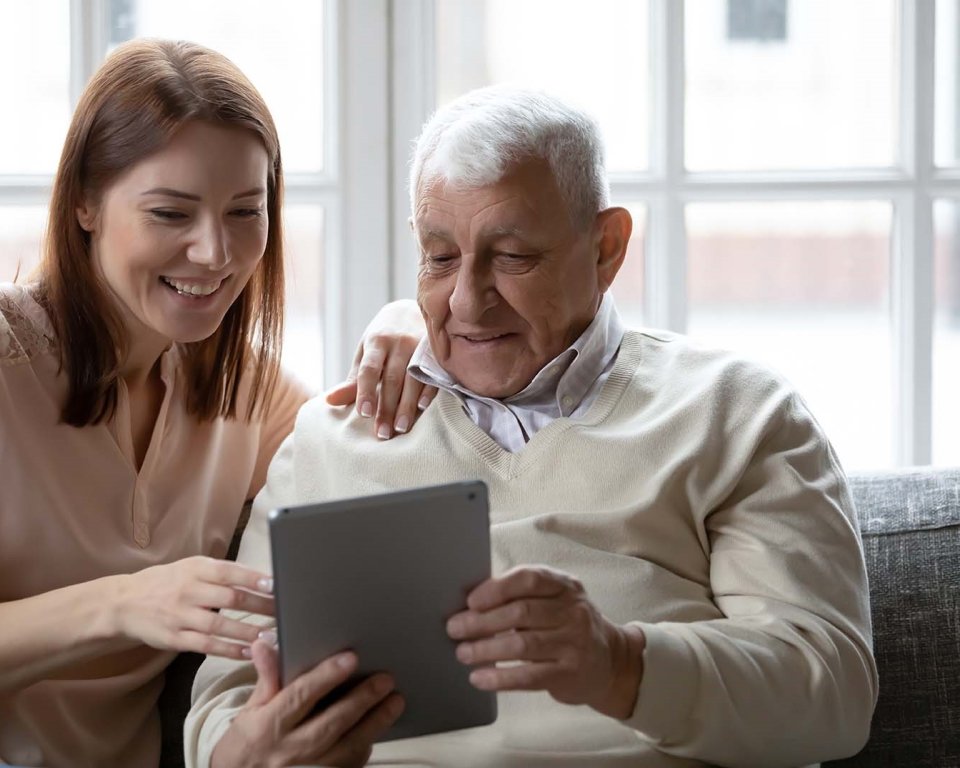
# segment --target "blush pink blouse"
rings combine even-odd
[[[265,417],[254,421],[218,419],[202,423],[187,414],[175,345],[161,357],[161,375],[166,391],[141,471],[136,470],[126,390],[121,384],[117,414],[106,424],[77,428],[60,423],[59,414],[66,391],[49,319],[25,287],[0,283],[0,602],[19,600],[68,585],[114,574],[127,573],[194,555],[225,556],[245,500],[252,498],[263,484],[268,464],[281,441],[292,429],[297,410],[309,395],[302,385],[282,377]],[[163,685],[162,672],[174,654],[143,647],[102,657],[70,669],[62,678],[43,681],[0,699],[0,763],[52,766],[154,766],[159,760],[160,730],[156,702]]]

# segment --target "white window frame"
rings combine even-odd
[[[900,104],[910,106],[901,110],[899,163],[888,169],[761,173],[695,173],[684,169],[684,3],[676,0],[649,0],[651,17],[649,40],[652,94],[649,172],[611,174],[611,191],[614,199],[644,202],[648,210],[645,255],[645,323],[683,333],[687,325],[687,248],[684,210],[689,203],[798,200],[890,200],[893,207],[891,298],[892,302],[894,409],[893,418],[895,463],[900,466],[930,464],[932,457],[933,206],[935,199],[960,199],[960,171],[935,168],[933,161],[934,113],[934,0],[900,0]],[[400,153],[434,105],[433,38],[433,0],[395,0],[393,7],[393,117],[394,177],[406,169],[406,156]],[[409,205],[396,182],[393,206],[394,253],[393,296],[412,296],[416,257],[412,241],[406,229]]]

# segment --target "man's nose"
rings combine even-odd
[[[229,263],[230,259],[225,235],[220,225],[216,222],[210,222],[199,228],[195,237],[188,248],[187,253],[188,260],[195,264],[202,265],[213,271],[221,270]]]
[[[452,316],[463,323],[478,323],[486,312],[497,303],[498,297],[494,279],[490,269],[483,265],[464,263],[458,271],[455,286],[449,301]]]

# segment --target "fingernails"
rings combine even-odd
[[[461,636],[464,628],[463,623],[461,620],[455,617],[450,619],[447,623],[447,633],[452,638],[457,638]]]
[[[405,416],[400,416],[397,420],[395,424],[395,428],[397,432],[402,433],[406,433],[409,427],[409,419]]]
[[[240,655],[245,659],[252,659],[252,649],[248,646],[243,646],[240,651]]]
[[[377,431],[377,437],[383,440],[388,440],[392,435],[391,427],[387,424],[381,424]]]
[[[468,643],[462,643],[456,647],[456,655],[459,661],[468,664],[472,662],[473,658],[473,651],[472,646]]]
[[[368,401],[363,401],[360,406],[360,412],[361,416],[365,417],[369,417],[373,416],[373,409],[372,404]]]
[[[423,411],[427,409],[431,402],[430,398],[426,397],[422,397],[418,402],[418,410]]]
[[[272,630],[264,630],[258,633],[258,638],[272,645],[276,646],[278,641],[278,637],[276,632]]]
[[[258,580],[257,583],[257,590],[264,593],[273,593],[273,579],[265,577]]]
[[[356,657],[351,653],[345,653],[338,656],[334,662],[342,669],[350,669],[355,665]]]

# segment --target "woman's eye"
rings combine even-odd
[[[243,208],[232,211],[232,214],[240,218],[255,218],[262,215],[262,209],[256,208]]]
[[[173,210],[163,209],[151,209],[150,213],[156,218],[169,221],[180,220],[187,218],[186,214],[182,212]]]

